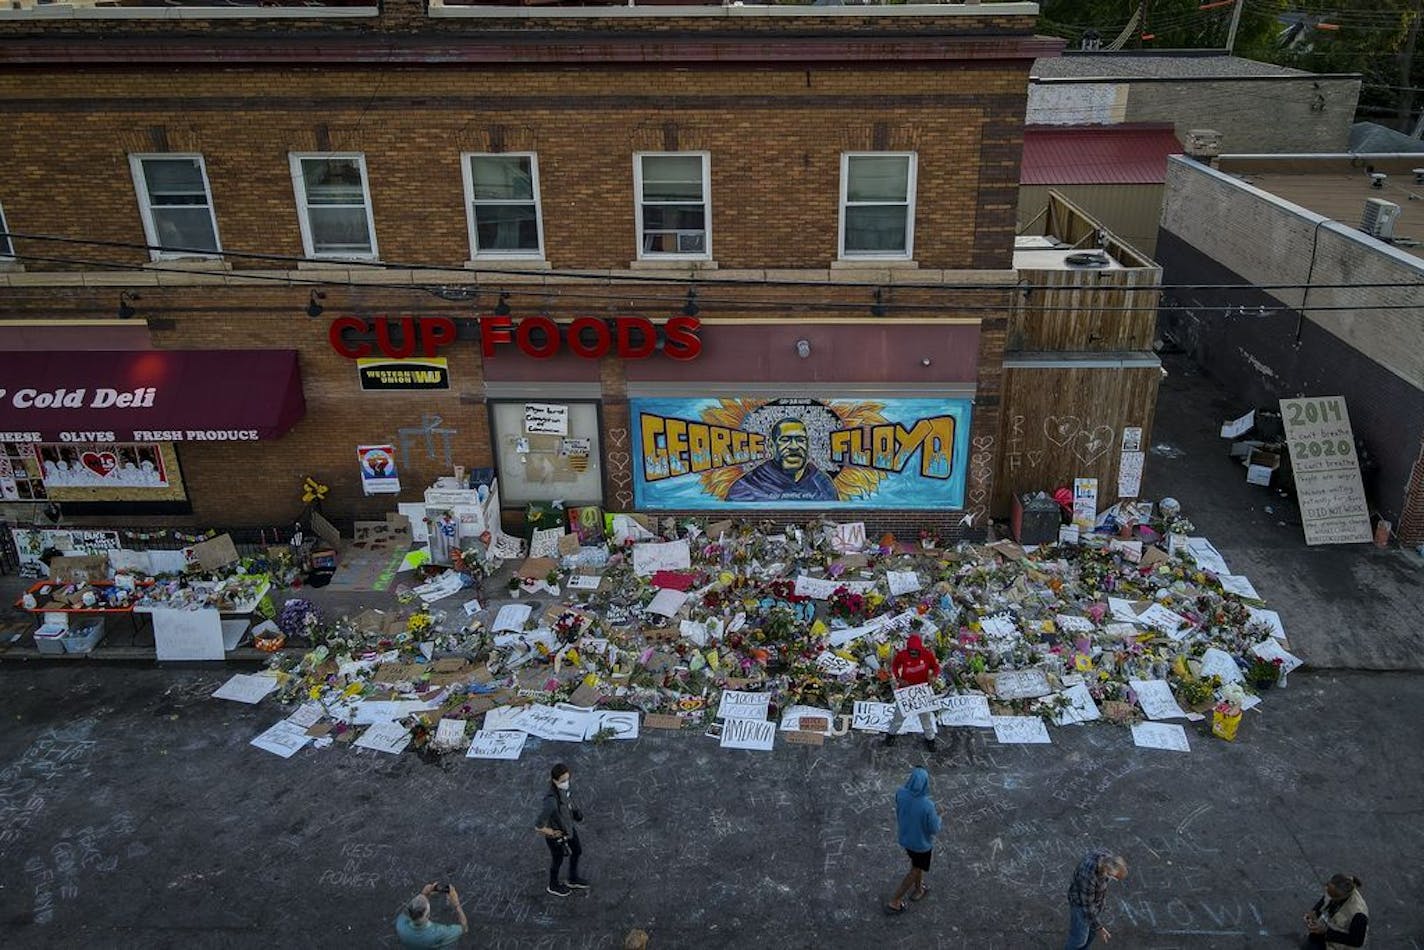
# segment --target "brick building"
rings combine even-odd
[[[1419,241],[1424,235],[1424,218],[1414,202],[1420,177],[1417,156],[1400,155],[1222,156],[1211,167],[1177,156],[1170,160],[1158,254],[1169,285],[1189,285],[1172,296],[1161,329],[1223,383],[1243,406],[1273,406],[1280,397],[1344,395],[1354,434],[1368,456],[1363,468],[1365,496],[1380,517],[1391,522],[1400,541],[1413,545],[1424,541],[1424,334],[1419,321],[1419,289],[1424,273]],[[1381,205],[1389,221],[1378,237],[1361,229],[1372,221],[1379,230]]]
[[[0,423],[4,509],[23,521],[52,499],[73,519],[124,525],[277,525],[296,515],[304,476],[331,485],[325,508],[339,519],[380,516],[393,497],[364,494],[357,446],[391,445],[405,500],[457,465],[497,469],[506,506],[552,500],[652,511],[725,510],[801,517],[812,509],[886,528],[983,522],[993,504],[1006,326],[1018,301],[1013,240],[1028,67],[1058,44],[1033,35],[1032,3],[854,7],[501,7],[396,1],[378,8],[349,5],[203,8],[130,5],[0,10],[0,212],[9,238],[0,243]],[[46,406],[35,395],[66,387],[80,407]],[[220,354],[261,350],[258,364]],[[145,371],[164,381],[144,397]],[[380,367],[397,355],[429,360]]]

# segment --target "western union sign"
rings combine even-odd
[[[446,358],[432,358],[403,359],[365,358],[357,360],[361,389],[367,391],[409,391],[449,389],[449,372]]]

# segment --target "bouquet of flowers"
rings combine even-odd
[[[277,625],[287,637],[310,637],[320,623],[320,616],[317,607],[306,599],[289,599],[284,604],[276,619]]]
[[[837,588],[832,594],[828,602],[828,609],[830,617],[851,622],[861,619],[866,615],[867,605],[866,598],[861,594],[853,592],[846,587],[842,586]]]

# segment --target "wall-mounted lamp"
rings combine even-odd
[[[927,367],[931,366],[933,361],[930,357],[925,357],[921,359],[921,365]]]
[[[324,307],[322,303],[326,296],[324,292],[317,290],[312,290],[309,295],[309,301],[305,309],[305,311],[308,317],[314,319],[320,316],[324,311]]]
[[[875,317],[883,317],[887,315],[888,309],[884,303],[884,290],[878,287],[874,292],[873,296],[874,302],[870,309],[871,315]]]
[[[795,346],[798,357],[805,359],[809,357],[811,352],[811,346],[808,340],[802,339],[796,342]]]
[[[138,294],[127,291],[121,292],[117,313],[118,319],[132,319],[136,314],[136,310],[131,303],[141,299]]]
[[[697,292],[695,288],[689,288],[687,292],[686,300],[682,308],[682,312],[685,316],[694,317],[698,315],[700,309],[696,302],[697,296]]]
[[[498,302],[493,311],[496,316],[507,316],[513,311],[508,302],[510,295],[508,292],[500,291]]]

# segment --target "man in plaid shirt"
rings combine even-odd
[[[1125,859],[1105,849],[1098,848],[1088,852],[1078,864],[1068,890],[1068,900],[1070,907],[1070,931],[1064,950],[1084,950],[1092,944],[1095,937],[1100,934],[1105,942],[1112,936],[1101,922],[1101,915],[1106,899],[1109,878],[1122,881],[1128,873]]]

